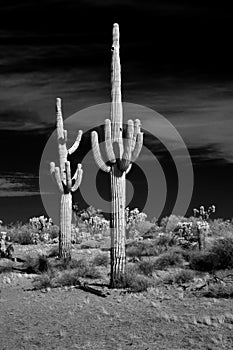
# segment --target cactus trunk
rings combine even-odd
[[[125,185],[125,173],[121,174],[117,166],[114,166],[110,175],[111,179],[111,189],[112,193],[111,208],[111,279],[110,283],[111,287],[115,287],[117,283],[123,275],[125,271],[125,264],[126,260],[125,255]]]
[[[50,162],[50,171],[56,182],[61,194],[60,211],[60,224],[59,247],[59,257],[67,260],[71,260],[71,234],[72,212],[72,196],[71,192],[76,191],[80,185],[82,178],[83,171],[81,164],[77,164],[77,169],[74,175],[71,177],[71,172],[70,163],[67,158],[69,154],[70,155],[76,151],[79,145],[82,134],[81,129],[78,134],[77,138],[75,142],[71,148],[67,149],[67,132],[63,126],[63,121],[61,107],[61,101],[58,97],[57,100],[56,106],[57,112],[57,133],[58,143],[59,163],[60,167],[56,167],[54,162]]]
[[[71,233],[72,211],[72,197],[71,193],[67,193],[69,194],[62,194],[61,196],[60,217],[60,227],[59,248],[59,256],[64,259],[66,260],[70,260],[71,256]]]

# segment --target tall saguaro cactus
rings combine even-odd
[[[82,135],[82,131],[79,130],[76,140],[71,148],[67,150],[67,132],[64,128],[61,107],[61,99],[57,97],[56,102],[57,132],[57,136],[59,157],[59,166],[56,167],[54,162],[50,162],[50,170],[51,174],[55,179],[58,187],[61,194],[60,213],[60,225],[59,248],[59,256],[67,260],[71,259],[71,232],[72,210],[72,196],[71,192],[76,191],[80,185],[82,180],[82,176],[83,172],[81,164],[77,164],[77,169],[73,177],[71,174],[70,162],[67,160],[68,156],[75,152],[77,149],[81,140]]]
[[[126,187],[125,176],[129,171],[133,162],[136,160],[141,150],[143,142],[143,134],[140,129],[140,120],[129,120],[127,124],[126,138],[123,140],[123,117],[121,93],[121,73],[119,49],[119,28],[118,24],[113,24],[113,31],[112,58],[112,69],[111,80],[112,88],[111,119],[105,119],[105,148],[108,161],[106,164],[101,155],[98,139],[98,132],[92,131],[92,147],[95,160],[98,166],[104,171],[110,173],[111,185],[111,249],[111,279],[110,286],[115,287],[117,281],[125,272],[125,233],[126,229],[125,224],[125,209]]]

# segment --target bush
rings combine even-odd
[[[84,242],[86,243],[81,244],[81,249],[95,249],[100,247],[100,243],[94,240],[90,240],[88,241]]]
[[[126,256],[131,257],[138,257],[139,259],[143,256],[157,256],[159,253],[158,247],[156,245],[155,241],[135,241],[127,245],[126,250]]]
[[[68,286],[75,285],[79,284],[80,277],[94,279],[102,277],[100,273],[94,266],[90,266],[85,260],[81,260],[77,261],[73,260],[72,267],[68,265],[66,270],[62,270],[58,271],[53,269],[46,274],[43,274],[34,279],[34,286],[36,289],[40,289],[48,287],[54,288],[52,287]],[[63,265],[59,265],[59,269],[60,267]],[[65,265],[62,266],[65,268]]]
[[[152,276],[154,269],[155,271],[155,266],[153,265],[155,265],[153,261],[149,260],[150,261],[143,261],[139,262],[138,267],[139,272],[140,272],[147,276]]]
[[[164,269],[171,266],[179,266],[183,263],[183,259],[181,254],[180,251],[179,251],[172,250],[160,255],[156,261],[155,260],[154,265],[155,269]]]
[[[91,263],[95,266],[101,266],[108,267],[108,266],[110,262],[109,255],[107,254],[103,254],[99,253],[101,254],[96,255],[93,259]]]
[[[195,276],[195,274],[193,271],[187,270],[183,270],[179,271],[174,274],[170,274],[163,279],[163,282],[167,284],[181,284],[189,282],[193,280]]]
[[[189,265],[191,269],[206,272],[211,272],[217,269],[218,259],[216,255],[217,254],[215,254],[208,252],[196,252],[191,256],[190,260]]]
[[[198,252],[194,254],[190,260],[190,267],[196,270],[210,272],[217,270],[233,268],[233,238],[225,238],[223,239],[218,239],[212,246],[209,251],[205,252]]]
[[[233,296],[233,285],[229,285],[216,284],[209,286],[208,291],[204,291],[202,295],[202,296],[206,297],[215,298],[232,298]]]
[[[142,292],[147,290],[147,289],[153,285],[153,284],[152,280],[145,276],[141,275],[137,273],[137,269],[133,268],[135,269],[127,269],[125,274],[119,278],[116,282],[116,288],[129,288],[131,292]]]
[[[33,244],[33,237],[32,230],[29,224],[25,224],[23,225],[19,223],[14,227],[13,227],[9,230],[8,231],[8,235],[9,235],[12,242],[20,244],[25,245]]]
[[[42,273],[47,272],[50,268],[51,267],[47,258],[45,255],[39,255],[35,258],[30,257],[32,256],[26,256],[26,260],[24,263],[24,267],[28,274],[29,273]]]
[[[52,276],[48,273],[44,273],[39,276],[38,276],[33,280],[33,284],[35,289],[41,289],[51,287],[53,287],[52,280]]]
[[[211,253],[215,254],[217,257],[218,262],[217,267],[217,269],[226,269],[233,268],[233,238],[226,238],[222,239],[219,239],[214,243],[212,248],[210,249]]]
[[[58,257],[59,255],[59,247],[57,246],[55,248],[54,246],[51,250],[50,248],[49,252],[45,255],[49,258]]]
[[[163,232],[169,233],[174,231],[174,230],[177,226],[178,222],[181,222],[186,221],[186,218],[182,216],[177,216],[172,214],[168,217],[163,218],[160,223],[160,227],[162,228]]]
[[[210,232],[212,236],[217,237],[228,237],[233,236],[233,222],[229,220],[224,221],[223,219],[216,219],[214,220],[210,220]]]

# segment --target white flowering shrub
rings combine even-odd
[[[57,238],[59,231],[58,227],[55,224],[54,226],[51,218],[47,218],[43,216],[38,216],[40,217],[34,217],[29,219],[29,225],[31,229],[30,231],[31,235],[31,239],[33,244],[37,244],[41,242],[48,243],[53,243],[54,239]]]
[[[91,235],[92,236],[98,235],[98,234],[102,236],[104,232],[108,231],[110,226],[110,225],[109,221],[104,218],[104,217],[96,215],[95,215],[93,216],[92,216],[88,219],[84,220],[85,223],[87,228]]]
[[[177,244],[186,249],[190,248],[194,248],[197,244],[197,236],[194,229],[193,230],[193,226],[192,222],[178,222],[177,225],[176,229],[174,231],[174,236],[177,242]]]
[[[126,230],[126,237],[129,238],[136,238],[140,236],[140,233],[138,229],[138,226],[145,222],[147,218],[147,214],[140,212],[138,208],[135,208],[131,210],[130,210],[128,206],[125,210]]]

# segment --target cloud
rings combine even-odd
[[[0,174],[0,197],[19,196],[24,196],[39,195],[38,178],[39,177],[32,174],[30,174],[15,172],[17,173],[8,173]]]

